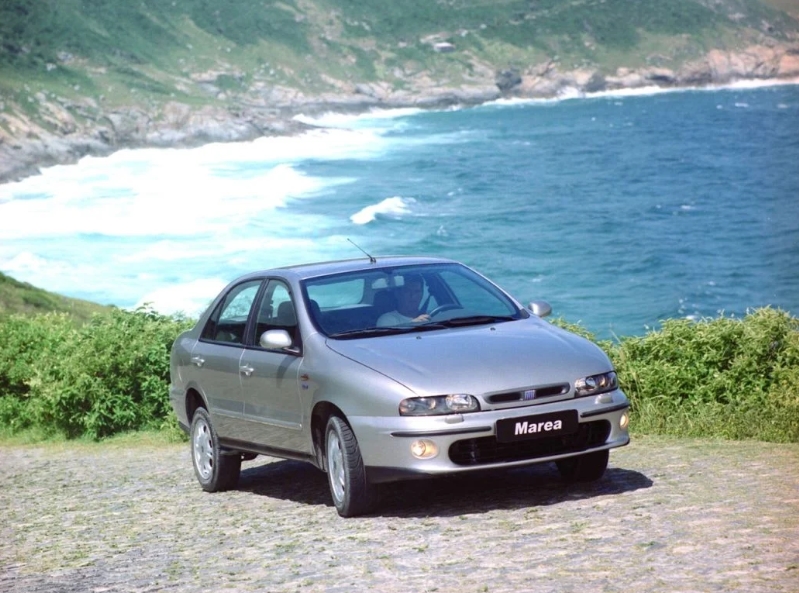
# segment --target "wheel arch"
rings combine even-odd
[[[186,392],[185,403],[186,415],[189,425],[191,424],[194,414],[198,408],[203,408],[209,411],[207,404],[199,392],[196,389],[192,388]]]
[[[329,418],[334,415],[338,416],[349,425],[347,418],[340,408],[328,401],[320,401],[314,407],[311,419],[311,427],[312,441],[314,449],[314,457],[316,465],[324,471],[327,471],[325,449],[325,432]]]

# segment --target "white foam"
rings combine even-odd
[[[365,207],[358,212],[349,217],[354,224],[362,225],[367,224],[375,220],[379,217],[393,218],[394,219],[399,218],[410,213],[410,205],[416,203],[415,198],[405,198],[396,196],[387,198],[376,204]]]
[[[661,87],[656,85],[591,92],[587,93],[573,87],[566,87],[560,91],[556,97],[544,98],[522,98],[500,99],[484,103],[483,106],[516,106],[538,104],[558,103],[563,101],[602,98],[618,98],[648,96],[662,94],[686,92],[715,92],[721,90],[750,89],[768,88],[778,86],[799,85],[799,78],[785,79],[741,80],[718,85],[673,87]]]
[[[4,263],[3,270],[13,275],[20,274],[29,275],[32,273],[40,273],[48,269],[51,264],[48,260],[37,255],[27,251],[23,251],[15,255]]]
[[[709,90],[715,90],[727,88],[732,89],[751,89],[766,88],[778,86],[799,85],[799,77],[794,78],[778,79],[766,79],[744,80],[735,81],[727,84],[713,87],[709,87]]]
[[[293,117],[294,120],[310,125],[329,128],[356,128],[366,125],[372,125],[382,120],[393,120],[418,114],[425,111],[419,108],[396,108],[394,109],[372,109],[363,113],[349,114],[333,112],[327,112],[323,114],[314,116],[299,114]]]
[[[121,302],[124,294],[129,299],[131,294],[136,294],[136,283],[121,279],[118,275],[118,268],[105,269],[97,266],[92,253],[86,253],[82,262],[69,258],[45,257],[26,251],[22,251],[7,259],[3,258],[1,269],[16,279],[60,294],[75,295],[94,295],[90,300],[108,304]],[[7,254],[9,250],[3,249],[0,257]]]
[[[498,106],[501,107],[507,107],[522,106],[538,104],[556,103],[563,100],[560,98],[557,97],[553,98],[502,98],[491,101],[488,101],[475,107],[475,109]]]
[[[556,97],[542,98],[507,98],[499,99],[485,103],[484,106],[520,106],[542,104],[553,104],[565,101],[596,98],[620,98],[642,96],[649,96],[673,91],[673,89],[668,89],[656,86],[645,86],[647,87],[631,88],[585,93],[574,87],[567,87],[561,90]]]
[[[194,241],[190,242],[167,240],[158,241],[119,258],[119,261],[133,264],[151,262],[176,262],[188,260],[205,261],[211,258],[225,258],[231,263],[246,262],[250,254],[273,254],[281,252],[303,253],[314,250],[319,245],[319,241],[309,238],[294,238],[276,235],[271,237],[237,237],[235,235],[227,237],[214,237],[212,241]],[[238,258],[242,254],[246,254],[243,259]]]
[[[293,138],[266,138],[246,143],[209,145],[192,150],[164,149],[121,150],[106,158],[86,157],[75,165],[45,168],[39,176],[0,186],[0,269],[19,279],[56,292],[124,306],[154,300],[153,295],[170,303],[158,309],[194,311],[197,305],[191,299],[182,305],[173,295],[162,296],[178,275],[187,277],[222,270],[229,280],[248,270],[284,265],[307,259],[325,260],[347,253],[344,241],[329,230],[336,217],[295,213],[292,202],[317,196],[353,179],[311,176],[299,170],[296,164],[311,159],[374,158],[387,148],[372,131],[321,130]]]
[[[319,179],[308,176],[285,164],[246,174],[227,176],[198,162],[157,158],[144,165],[142,172],[133,172],[130,161],[117,158],[115,163],[107,161],[101,174],[94,172],[98,159],[82,162],[74,168],[62,167],[47,169],[42,176],[30,178],[26,185],[14,184],[0,188],[4,201],[0,203],[0,240],[40,237],[60,237],[78,234],[94,234],[116,236],[188,235],[215,233],[246,222],[256,214],[285,207],[288,201],[313,195],[333,185],[348,182],[344,179]],[[35,199],[20,199],[31,194],[38,195]],[[131,152],[136,160],[142,157]]]
[[[229,282],[218,278],[207,278],[194,280],[180,284],[167,286],[150,291],[137,302],[136,307],[148,306],[159,313],[166,315],[182,314],[191,318],[196,318],[207,308],[210,303]]]

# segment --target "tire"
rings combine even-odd
[[[190,442],[194,471],[195,475],[203,490],[210,492],[217,492],[231,489],[237,485],[241,466],[241,455],[222,452],[217,434],[212,424],[209,413],[203,408],[197,408],[192,419],[190,434]]]
[[[596,481],[602,477],[607,467],[609,459],[609,450],[602,450],[556,461],[557,467],[563,480],[570,483]]]
[[[377,501],[375,486],[369,483],[366,478],[365,469],[356,438],[346,421],[337,416],[331,416],[327,424],[325,440],[326,469],[332,498],[339,515],[343,517],[351,517],[367,513],[373,509]]]

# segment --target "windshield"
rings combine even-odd
[[[345,339],[369,337],[512,320],[527,316],[501,290],[478,274],[459,264],[449,263],[371,269],[310,279],[302,283],[311,318],[320,331],[330,337]]]

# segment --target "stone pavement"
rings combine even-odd
[[[0,592],[28,593],[207,592],[512,592],[799,592],[799,445],[669,439],[646,437],[612,453],[606,477],[593,485],[563,485],[552,465],[454,479],[393,484],[385,488],[381,507],[372,516],[342,520],[332,507],[325,476],[310,465],[261,457],[244,464],[239,490],[215,494],[202,493],[193,476],[187,445],[58,445],[0,448]]]

